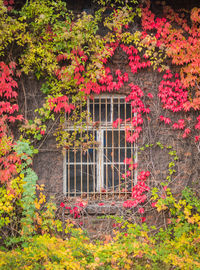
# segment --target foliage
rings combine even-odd
[[[191,122],[192,109],[199,111],[199,8],[194,8],[191,12],[188,21],[164,5],[165,17],[157,18],[151,10],[150,1],[145,1],[140,7],[136,1],[97,1],[100,7],[92,14],[82,13],[76,18],[67,8],[65,2],[45,0],[27,1],[20,11],[12,10],[14,3],[0,0],[0,55],[2,59],[0,63],[0,210],[1,247],[14,248],[10,251],[5,250],[0,252],[0,269],[7,269],[156,269],[177,267],[177,269],[200,269],[199,235],[200,221],[200,201],[189,189],[184,190],[181,198],[175,198],[168,187],[175,172],[175,164],[178,159],[176,151],[158,141],[156,147],[150,144],[139,149],[158,147],[169,150],[170,159],[166,182],[161,182],[161,188],[155,187],[151,191],[146,179],[151,177],[150,170],[140,171],[137,184],[132,188],[132,199],[123,203],[125,208],[136,208],[143,223],[146,219],[145,206],[147,195],[152,194],[152,205],[156,212],[169,217],[161,229],[148,227],[144,224],[140,226],[121,219],[116,220],[119,230],[115,229],[114,238],[108,241],[91,243],[83,231],[74,227],[68,220],[62,224],[55,216],[56,206],[51,202],[46,203],[43,187],[37,185],[37,176],[32,168],[32,157],[37,152],[31,145],[37,146],[37,141],[42,139],[49,128],[50,123],[60,118],[60,125],[55,132],[59,146],[65,147],[80,146],[84,141],[94,141],[94,137],[86,138],[84,120],[90,121],[90,116],[87,111],[82,111],[87,99],[105,92],[118,92],[124,87],[130,90],[125,100],[131,104],[134,115],[132,119],[125,119],[126,140],[130,143],[137,143],[142,133],[144,121],[150,122],[152,110],[150,104],[158,97],[161,102],[163,112],[157,121],[178,132],[182,139],[187,139],[195,135],[195,143],[199,142],[200,116],[197,116],[195,123]],[[32,75],[39,80],[43,80],[41,91],[44,96],[43,106],[34,112],[38,115],[33,119],[25,119],[18,111],[17,96],[17,81],[20,77]],[[134,83],[131,77],[144,69],[151,68],[163,74],[157,93],[157,97]],[[109,62],[117,52],[124,56],[127,61],[130,73],[125,72],[119,68],[109,68]],[[84,206],[80,205],[67,209],[72,218],[78,218]],[[65,114],[69,115],[69,120],[74,123],[74,130],[72,134],[64,130]],[[122,177],[127,177],[137,166],[131,157],[124,161],[130,168]],[[11,130],[19,128],[21,136],[16,142]],[[113,129],[123,123],[122,119],[117,119],[113,124]],[[135,32],[133,26],[136,20],[141,20],[140,26]],[[177,120],[170,119],[169,115],[177,115]],[[70,237],[63,241],[60,235]],[[100,34],[101,27],[106,34]],[[90,143],[84,145],[87,149]],[[171,59],[170,65],[166,63]]]
[[[157,234],[156,237],[159,241],[158,245],[159,255],[165,257],[164,261],[172,264],[176,266],[181,269],[198,269],[200,265],[199,257],[199,234],[200,216],[199,199],[195,195],[190,189],[186,188],[182,193],[182,197],[178,200],[173,197],[171,191],[168,189],[166,189],[166,197],[159,199],[156,205],[159,212],[162,209],[169,209],[170,215],[168,221],[167,219],[168,226],[166,230],[161,229]]]
[[[25,122],[21,130],[33,140],[41,140],[48,128],[48,122],[56,119],[56,114],[72,113],[70,119],[75,125],[75,134],[79,129],[87,115],[81,115],[79,109],[73,111],[78,103],[82,103],[87,96],[95,93],[119,91],[127,82],[131,93],[127,96],[126,101],[132,101],[133,111],[138,113],[138,120],[127,126],[127,138],[128,142],[134,142],[138,139],[141,132],[145,115],[151,112],[150,108],[144,102],[145,92],[131,81],[127,73],[123,74],[121,70],[115,70],[116,82],[111,71],[106,64],[116,51],[120,50],[127,54],[129,65],[133,74],[151,66],[155,69],[166,71],[160,84],[158,96],[163,104],[163,108],[175,112],[186,111],[193,107],[186,84],[181,73],[180,80],[178,72],[175,76],[164,62],[167,56],[174,58],[170,52],[171,48],[177,47],[173,42],[171,37],[175,32],[178,37],[179,30],[172,27],[174,21],[185,30],[187,20],[181,20],[175,12],[171,18],[168,13],[165,18],[156,18],[150,9],[150,2],[146,1],[141,10],[134,1],[125,1],[111,1],[116,7],[113,12],[109,11],[109,3],[105,1],[99,4],[105,6],[94,13],[94,15],[83,13],[75,20],[62,1],[53,2],[45,0],[41,5],[40,1],[27,2],[14,19],[13,23],[15,30],[9,30],[10,39],[3,37],[11,43],[16,41],[21,51],[17,61],[20,67],[20,72],[29,73],[33,72],[37,78],[46,78],[41,90],[45,95],[46,101],[42,108],[37,108],[38,117]],[[160,115],[161,121],[175,129],[183,130],[182,138],[188,138],[192,133],[192,128],[199,129],[199,122],[192,127],[178,123],[172,123],[171,118]],[[70,133],[63,130],[63,117],[60,117],[60,126],[55,134],[60,145],[71,146]],[[135,18],[141,17],[142,31],[135,31],[133,34],[130,28]],[[190,33],[196,32],[198,12],[194,10],[191,16],[193,24]],[[106,28],[106,34],[102,37],[99,32],[100,23]],[[11,19],[4,11],[4,20]],[[18,34],[18,38],[12,35],[12,31]],[[106,8],[110,13],[105,18]],[[14,55],[16,51],[12,50],[9,54]],[[188,38],[188,42],[193,42],[193,38]],[[154,98],[152,94],[148,93],[150,99]],[[72,101],[68,99],[70,94],[72,97]],[[175,43],[182,44],[175,39]],[[131,130],[135,131],[129,136]],[[176,50],[173,55],[178,55]],[[77,114],[81,119],[76,119]],[[194,53],[194,59],[198,60]],[[194,139],[198,141],[198,135]],[[183,40],[186,35],[182,35]]]
[[[24,236],[32,235],[34,229],[32,225],[33,224],[33,220],[35,216],[35,204],[34,204],[36,192],[36,183],[38,179],[36,174],[35,173],[29,166],[32,162],[31,158],[33,153],[33,150],[32,150],[27,142],[24,142],[18,141],[16,145],[15,144],[15,149],[17,153],[20,157],[22,162],[20,166],[20,172],[23,176],[23,191],[21,201],[23,209],[22,214],[21,224],[22,228],[21,235]]]
[[[38,235],[33,237],[22,250],[18,249],[7,252],[2,250],[0,253],[0,269],[22,269],[26,268],[35,269],[129,269],[169,269],[173,268],[180,269],[199,269],[200,263],[199,235],[200,213],[200,202],[190,189],[183,190],[182,198],[178,199],[174,198],[168,188],[166,198],[164,202],[169,209],[171,215],[167,222],[166,228],[162,228],[158,230],[155,226],[149,227],[146,225],[139,226],[131,223],[120,218],[115,218],[115,222],[119,225],[115,229],[113,239],[105,240],[104,242],[98,241],[92,243],[81,229],[74,228],[72,224],[68,223],[65,232],[71,235],[66,241],[60,238],[52,237],[48,234]]]
[[[6,244],[8,240],[11,236],[13,238],[19,236],[20,224],[20,217],[22,210],[21,198],[22,188],[22,183],[23,179],[22,176],[21,176],[14,178],[9,184],[9,189],[8,187],[5,183],[1,184],[0,191],[0,229],[1,227],[0,241],[1,245]]]

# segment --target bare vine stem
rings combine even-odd
[[[26,93],[23,81],[21,80],[20,80],[22,88],[24,95],[24,114],[26,120],[27,118],[27,100]]]
[[[39,150],[42,146],[46,140],[53,128],[57,122],[60,117],[60,115],[58,115],[58,116],[52,125],[48,132],[39,146],[38,149]]]

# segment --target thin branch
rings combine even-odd
[[[22,87],[22,88],[24,95],[24,108],[25,112],[24,113],[25,119],[27,119],[27,100],[26,93],[23,81],[21,80],[20,80]]]
[[[49,134],[57,122],[60,116],[59,114],[56,120],[55,120],[50,129],[44,138],[40,145],[39,144],[38,151],[40,149],[46,140]]]

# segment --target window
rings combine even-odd
[[[122,175],[128,170],[128,166],[124,162],[125,159],[135,156],[136,153],[134,145],[126,142],[125,119],[132,118],[132,113],[131,104],[125,102],[124,96],[118,96],[114,95],[110,96],[102,96],[104,95],[93,98],[95,99],[88,99],[86,107],[90,120],[86,122],[86,126],[82,140],[82,145],[75,147],[71,147],[66,150],[66,157],[64,165],[64,191],[66,195],[71,196],[91,196],[89,195],[111,197],[116,196],[128,196],[131,192],[134,182],[134,172],[131,172],[131,176],[122,178]],[[117,119],[122,119],[122,124],[114,128],[113,123]],[[68,122],[67,129],[71,130],[74,128]],[[88,145],[85,150],[84,145]]]

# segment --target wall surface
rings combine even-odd
[[[157,96],[159,84],[162,78],[162,75],[150,68],[148,68],[133,75],[128,64],[127,56],[119,48],[108,64],[114,74],[115,69],[119,69],[123,72],[127,72],[129,76],[129,81],[139,86],[144,92],[153,94],[154,98],[150,99],[145,98],[145,104],[148,104],[151,110],[150,115],[144,118],[143,130],[137,143],[138,147],[138,162],[139,166],[138,171],[143,170],[148,170],[152,173],[149,180],[151,185],[155,186],[159,183],[165,180],[169,173],[169,164],[171,160],[166,148],[162,150],[157,145],[158,142],[166,146],[172,146],[173,150],[177,151],[178,160],[174,168],[176,172],[173,174],[171,186],[176,193],[180,192],[184,186],[188,186],[199,187],[199,158],[200,158],[198,146],[194,142],[194,136],[190,136],[186,139],[182,138],[181,132],[176,131],[162,123],[159,119],[160,115],[171,118],[174,122],[178,119],[182,118],[186,119],[187,115],[176,114],[164,111],[161,102]],[[58,149],[56,145],[56,140],[53,134],[59,118],[56,123],[50,123],[50,127],[43,139],[35,146],[39,148],[39,154],[35,155],[33,167],[38,175],[40,184],[45,184],[45,190],[49,196],[53,195],[60,200],[63,198],[63,175],[64,153],[63,149]],[[34,110],[43,104],[43,96],[40,90],[42,82],[38,82],[35,78],[29,77],[19,82],[20,94],[19,104],[21,104],[21,110],[27,110],[28,118],[33,118],[35,115]],[[127,83],[118,92],[125,94],[131,92]],[[152,147],[147,147],[145,151],[140,151],[139,148],[145,145],[149,145],[152,144]],[[131,29],[133,32],[141,26],[134,24]],[[24,88],[26,91],[26,98],[24,101]],[[195,111],[193,116],[195,117]]]
[[[178,161],[176,161],[175,172],[173,176],[173,180],[171,185],[177,193],[185,186],[195,186],[199,185],[199,162],[199,151],[192,136],[185,139],[182,138],[181,132],[174,130],[163,123],[159,120],[160,115],[164,115],[170,117],[175,123],[176,119],[186,118],[180,114],[175,114],[163,111],[159,98],[157,98],[158,88],[161,78],[160,74],[150,69],[149,70],[145,70],[133,76],[130,72],[128,66],[124,66],[124,60],[121,64],[121,57],[115,56],[112,60],[111,68],[113,66],[123,67],[124,71],[128,71],[131,81],[138,85],[146,91],[152,93],[155,98],[146,100],[146,104],[149,104],[151,111],[148,117],[144,117],[143,131],[138,141],[138,162],[139,166],[138,171],[143,170],[148,170],[151,172],[150,183],[154,186],[159,182],[165,181],[165,180],[168,175],[169,164],[171,160],[167,149],[161,149],[156,145],[159,142],[166,146],[171,146],[173,150],[177,151]],[[34,169],[38,175],[40,184],[45,184],[46,190],[49,195],[54,195],[58,198],[61,198],[63,193],[63,169],[64,155],[62,149],[58,149],[56,145],[56,141],[52,130],[49,130],[43,140],[39,144],[39,154],[36,155],[34,159]],[[148,144],[148,145],[152,144],[153,146],[149,148],[147,147],[144,151],[140,151],[139,148]],[[126,86],[119,91],[122,93],[126,93],[130,90]]]

